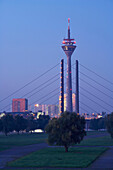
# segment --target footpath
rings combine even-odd
[[[90,170],[113,170],[113,146],[109,146],[109,150],[108,150],[105,152],[95,161],[87,168],[85,169]]]
[[[24,146],[13,147],[13,148],[6,150],[0,152],[0,169],[5,168],[5,167],[7,163],[7,162],[12,161],[18,158],[26,155],[30,153],[46,147],[49,146],[45,143],[40,143],[42,144],[36,144]]]

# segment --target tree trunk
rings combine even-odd
[[[5,136],[7,136],[7,132],[5,130]]]
[[[63,146],[65,147],[65,152],[68,152],[68,146],[67,145]]]

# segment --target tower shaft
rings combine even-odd
[[[72,107],[72,83],[71,70],[71,56],[67,56],[67,80],[66,93],[67,93],[66,102],[67,103],[66,106],[66,110],[70,112],[74,111],[73,110]]]

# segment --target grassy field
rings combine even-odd
[[[107,133],[107,131],[87,131],[87,136],[98,135],[103,135]]]
[[[36,134],[29,134],[25,133],[27,134],[21,134],[19,135],[15,134],[6,136],[4,135],[0,135],[0,150],[2,150],[6,148],[11,148],[13,146],[21,146],[34,144],[41,143],[45,142],[47,138],[47,135],[43,133],[39,134],[35,133]]]
[[[92,138],[88,138],[84,139],[80,144],[77,145],[79,146],[83,145],[84,146],[113,146],[113,140],[108,134],[108,136],[98,137]]]
[[[17,134],[7,135],[9,136],[1,135],[0,136],[0,151],[3,150],[10,148],[14,146],[21,146],[34,144],[38,143],[42,143],[46,141],[47,137],[47,135],[43,133],[37,133],[31,134],[26,133],[22,134],[19,135]],[[112,140],[110,136],[109,138],[109,134],[108,136],[95,138],[85,139],[82,141],[80,145],[102,145],[104,146],[113,145],[113,138]],[[102,135],[107,133],[105,132],[91,131],[93,132],[87,132],[87,137],[93,136],[96,135]]]
[[[74,167],[80,168],[78,167],[82,168],[86,167],[93,161],[98,157],[105,151],[107,150],[107,148],[101,147],[93,148],[95,147],[86,147],[82,148],[78,147],[72,147],[70,148],[68,153],[65,153],[64,148],[62,147],[58,147],[54,148],[48,147],[50,148],[46,148],[33,153],[27,156],[21,158],[17,160],[7,164],[9,165],[7,166],[18,167],[51,167],[72,168],[76,168]]]
[[[18,170],[59,170],[59,168],[57,169],[58,168],[53,169],[55,168],[48,169],[50,168],[18,168]],[[60,170],[66,170],[64,168],[60,168]],[[9,168],[5,168],[7,169],[2,169],[5,170],[9,170]],[[13,170],[17,170],[17,168],[13,168]],[[10,170],[11,170],[11,169],[10,168]],[[68,170],[69,170],[69,169],[68,168]],[[80,170],[81,170],[81,169],[80,168]]]
[[[0,146],[0,151],[2,151],[10,148],[11,147],[5,146]]]
[[[45,167],[50,167],[54,169],[53,167],[57,168],[60,167],[60,169],[66,168],[73,168],[77,167],[78,168],[82,168],[86,167],[90,164],[96,159],[105,151],[107,150],[107,147],[100,147],[102,146],[106,146],[113,145],[113,140],[110,136],[105,134],[107,133],[105,132],[88,132],[87,137],[80,144],[70,148],[68,153],[65,153],[63,147],[51,147],[44,149],[38,151],[16,160],[12,162],[8,163],[8,166],[13,167],[24,167],[24,170],[29,166],[29,170],[33,167],[38,167],[43,169],[40,170],[44,170]],[[47,134],[23,134],[19,135],[11,135],[7,137],[3,136],[0,136],[0,146],[6,147],[19,146],[32,144],[45,142],[47,138]],[[94,135],[104,135],[104,134],[107,136],[97,137]],[[81,145],[86,146],[84,147],[78,147]],[[101,146],[99,147],[92,147],[93,146]],[[90,146],[90,147],[86,147],[88,146]]]

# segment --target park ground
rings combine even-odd
[[[47,136],[46,134],[30,134],[10,135],[8,136],[0,135],[0,168],[3,169],[25,169],[23,170],[30,169],[64,169],[96,169],[94,168],[103,169],[113,169],[113,140],[107,132],[88,132],[86,137],[85,138],[81,143],[70,148],[68,153],[65,153],[63,147],[48,146],[46,142]]]

